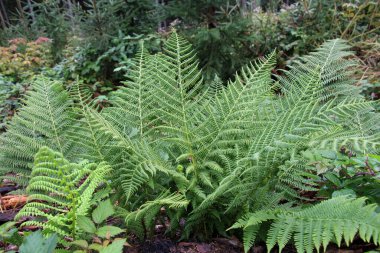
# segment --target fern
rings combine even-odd
[[[293,80],[299,80],[299,73],[309,73],[319,68],[319,73],[322,89],[318,91],[322,98],[325,99],[335,96],[359,96],[360,88],[352,85],[356,81],[350,78],[350,77],[354,68],[357,64],[354,60],[347,60],[347,57],[353,56],[351,51],[349,51],[350,46],[341,39],[334,39],[326,42],[314,52],[302,57],[295,61],[291,67],[291,70],[286,73],[288,73],[286,78],[280,78],[282,91],[284,92],[288,89],[293,89],[296,87],[302,87],[302,83],[298,83]]]
[[[131,197],[136,190],[159,171],[178,179],[183,183],[187,182],[182,175],[178,174],[170,164],[162,158],[162,152],[168,154],[162,144],[157,142],[157,138],[172,143],[181,149],[180,153],[171,154],[178,157],[182,154],[190,158],[193,147],[192,138],[193,116],[192,110],[196,105],[192,98],[194,94],[199,94],[201,86],[201,75],[197,68],[197,62],[189,44],[174,32],[165,45],[164,53],[156,57],[147,57],[143,47],[134,62],[131,74],[128,78],[127,87],[121,89],[114,94],[113,102],[114,106],[100,113],[95,112],[91,113],[101,129],[113,137],[125,158],[118,164],[123,187],[127,200]],[[154,88],[151,83],[155,80],[160,84]]]
[[[306,169],[307,160],[297,157],[297,159],[295,158],[290,161],[286,161],[284,165],[279,166],[279,170],[277,175],[278,179],[275,188],[278,191],[283,193],[288,199],[293,198],[302,198],[298,193],[303,192],[318,191],[318,186],[317,181],[320,181],[315,170],[311,170],[311,168]]]
[[[156,74],[154,77],[159,83],[154,92],[157,107],[156,112],[162,123],[155,128],[162,133],[159,138],[169,142],[179,148],[179,152],[176,158],[179,161],[188,160],[188,165],[187,171],[193,170],[196,174],[197,166],[197,161],[194,152],[195,145],[194,140],[198,138],[195,131],[192,131],[197,121],[199,100],[204,95],[202,91],[202,77],[201,73],[198,69],[198,63],[195,53],[191,50],[191,45],[177,34],[174,31],[164,46],[163,54],[158,55],[155,59],[155,67],[154,71]]]
[[[358,233],[361,239],[367,242],[373,241],[376,245],[380,245],[380,215],[375,212],[376,205],[365,205],[365,198],[353,199],[349,199],[345,197],[337,197],[332,199],[324,201],[314,206],[301,210],[287,210],[281,209],[269,211],[265,210],[248,214],[231,227],[244,229],[244,246],[246,253],[254,243],[258,229],[265,222],[272,221],[268,233],[266,241],[268,252],[272,250],[275,245],[278,244],[280,253],[290,240],[294,240],[296,248],[299,253],[305,252],[309,253],[313,252],[314,247],[319,253],[321,246],[325,252],[329,242],[335,242],[340,246],[343,240],[348,247]]]
[[[115,149],[122,154],[121,159],[116,164],[112,164],[114,168],[118,171],[119,178],[116,179],[115,184],[120,186],[124,191],[124,195],[127,202],[141,186],[146,183],[159,172],[169,175],[177,179],[181,182],[186,184],[186,179],[181,174],[177,173],[163,157],[152,147],[145,141],[133,140],[131,136],[123,132],[119,132],[116,126],[109,122],[102,114],[92,111],[92,117],[96,119],[100,128],[113,137]]]
[[[36,218],[23,223],[22,226],[33,225],[40,226],[48,233],[56,233],[62,236],[70,236],[75,238],[76,226],[76,220],[78,216],[83,216],[87,214],[93,194],[100,184],[104,182],[104,178],[111,169],[107,164],[103,162],[97,165],[92,163],[82,162],[78,164],[68,162],[61,154],[43,146],[36,155],[31,179],[27,188],[28,198],[28,202],[15,217],[16,221],[23,217],[28,217],[32,216]]]
[[[106,160],[116,160],[115,156],[112,153],[113,149],[105,145],[110,141],[110,137],[108,136],[98,128],[92,117],[90,112],[93,107],[92,95],[88,88],[78,81],[73,84],[70,95],[74,103],[75,121],[69,129],[68,133],[69,141],[72,142],[75,147],[75,152],[79,154],[83,158],[95,162],[100,162]]]
[[[140,47],[135,57],[130,64],[131,66],[128,73],[128,81],[124,82],[125,86],[114,92],[110,102],[115,106],[109,110],[105,109],[104,113],[110,122],[114,122],[118,126],[123,126],[128,125],[130,129],[136,129],[139,136],[142,137],[147,134],[154,124],[154,111],[150,109],[153,101],[152,97],[153,83],[150,72],[153,69],[149,60],[150,56],[146,51],[143,42],[141,42]]]
[[[2,135],[0,139],[1,146],[0,159],[0,168],[1,174],[6,175],[2,177],[7,178],[22,185],[26,185],[30,174],[34,156],[42,146],[47,146],[64,154],[71,158],[72,143],[67,140],[67,133],[72,123],[72,114],[71,107],[72,103],[67,92],[63,89],[62,84],[58,81],[53,81],[46,77],[40,76],[35,79],[33,83],[32,88],[26,95],[25,106],[23,106],[7,127],[7,132]],[[9,178],[9,172],[13,174]]]
[[[185,234],[189,235],[199,228],[214,231],[222,231],[221,227],[230,226],[221,222],[223,213],[233,219],[245,212],[259,209],[265,206],[274,207],[285,200],[296,201],[302,198],[298,192],[315,190],[313,171],[306,171],[299,156],[301,152],[311,147],[339,149],[343,145],[356,149],[377,151],[379,147],[379,129],[375,121],[380,118],[374,111],[372,103],[364,100],[352,87],[349,70],[356,64],[345,58],[351,55],[345,42],[340,40],[334,40],[326,43],[317,51],[300,59],[276,81],[272,80],[271,71],[275,65],[275,52],[243,68],[234,80],[225,87],[215,83],[208,89],[202,88],[203,82],[196,57],[189,43],[173,32],[164,46],[163,52],[150,57],[142,47],[133,63],[132,70],[124,87],[114,93],[113,106],[100,112],[91,111],[93,122],[112,138],[107,144],[115,147],[122,158],[111,164],[117,171],[117,184],[122,186],[126,202],[136,206],[143,205],[144,201],[152,201],[159,192],[172,187],[186,196],[190,201],[190,214],[187,220]],[[273,93],[274,88],[281,91],[280,95]],[[139,193],[143,196],[138,198],[135,193]],[[354,119],[357,124],[351,124]]]
[[[166,207],[170,209],[181,209],[186,208],[189,202],[183,195],[174,193],[169,195],[169,192],[164,192],[158,196],[155,200],[144,203],[140,208],[135,211],[127,214],[125,220],[127,225],[141,238],[145,236],[145,232],[150,230],[155,223],[155,218],[158,213],[162,207]]]
[[[310,147],[326,147],[338,149],[343,145],[368,150],[377,151],[379,146],[379,134],[378,127],[372,120],[368,123],[369,117],[379,118],[378,114],[374,114],[371,102],[365,101],[359,96],[337,94],[332,89],[331,93],[326,87],[332,87],[336,85],[349,89],[352,83],[341,81],[348,78],[342,70],[338,71],[332,66],[340,62],[345,66],[351,66],[342,58],[350,54],[338,50],[347,48],[343,42],[339,40],[324,44],[321,50],[308,57],[302,58],[303,66],[297,65],[276,84],[284,89],[283,97],[267,97],[262,100],[262,104],[258,104],[259,109],[249,117],[240,117],[240,122],[246,119],[249,125],[249,130],[243,131],[240,135],[245,134],[245,142],[230,138],[239,146],[243,153],[231,175],[226,177],[215,191],[204,200],[197,212],[209,206],[223,196],[225,200],[226,190],[234,197],[233,201],[228,202],[231,210],[243,205],[252,204],[251,208],[265,199],[255,193],[272,189],[284,190],[285,184],[289,194],[291,189],[310,190],[310,177],[300,169],[294,170],[287,174],[282,174],[288,161],[293,165],[299,152]],[[320,78],[327,70],[332,77],[327,81]],[[358,123],[354,125],[349,123],[355,117]],[[291,195],[295,195],[296,191],[293,190]],[[251,97],[256,101],[260,101],[255,97]],[[326,51],[331,53],[326,55]],[[355,116],[359,113],[360,117]]]
[[[380,143],[379,114],[375,113],[372,102],[365,101],[352,84],[351,71],[356,63],[347,59],[351,54],[346,43],[341,40],[328,41],[315,52],[300,58],[281,75],[273,77],[272,70],[275,66],[276,51],[242,68],[233,81],[223,86],[217,79],[210,87],[205,87],[195,54],[188,43],[174,31],[163,47],[163,52],[151,56],[142,46],[134,60],[124,86],[112,93],[110,107],[101,110],[91,106],[91,98],[78,83],[74,88],[74,94],[65,107],[57,110],[57,119],[63,117],[68,109],[74,111],[68,119],[72,127],[67,131],[65,122],[56,136],[65,141],[63,152],[71,162],[84,158],[97,163],[105,161],[113,168],[112,185],[121,196],[120,205],[124,208],[128,223],[140,232],[149,227],[160,206],[169,205],[167,201],[179,198],[181,206],[172,217],[186,216],[186,225],[184,235],[210,236],[217,231],[220,235],[238,217],[261,211],[264,219],[273,220],[282,215],[296,211],[288,207],[301,205],[304,198],[300,192],[316,190],[315,172],[305,167],[301,154],[311,148],[339,149],[343,146],[355,150],[378,152]],[[248,227],[250,232],[245,235],[245,249],[250,248],[260,230],[256,225]],[[62,150],[50,140],[56,135],[42,134],[43,138],[56,152]],[[26,154],[36,152],[43,143],[37,141]],[[283,246],[291,234],[273,241]],[[18,138],[26,138],[23,131],[18,131]],[[51,93],[50,100],[55,100],[59,94]],[[24,110],[32,110],[33,104],[27,104]],[[22,116],[33,121],[32,116]],[[269,208],[271,216],[265,216]],[[11,157],[14,164],[20,163]],[[348,202],[348,206],[357,202]],[[56,87],[49,84],[47,88]]]

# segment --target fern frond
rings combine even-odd
[[[135,152],[131,153],[125,161],[124,166],[120,169],[121,175],[121,185],[124,191],[127,202],[138,189],[158,172],[162,172],[166,174],[171,170],[170,165],[166,162],[150,147],[145,143],[138,143],[136,142],[133,147]],[[176,173],[173,170],[172,173]]]
[[[71,159],[75,157],[72,151],[72,143],[67,140],[67,133],[73,122],[71,107],[72,103],[67,93],[63,88],[62,83],[58,81],[53,81],[46,77],[40,76],[33,81],[32,88],[26,95],[25,105],[20,110],[14,117],[7,128],[7,132],[0,136],[1,149],[0,154],[0,166],[1,174],[11,173],[21,173],[12,179],[22,185],[26,184],[31,171],[34,156],[42,146],[47,146],[64,154]]]
[[[154,91],[155,103],[158,107],[156,112],[162,123],[155,128],[163,133],[163,139],[170,141],[179,147],[182,154],[187,154],[192,160],[191,164],[195,165],[194,148],[193,140],[197,139],[196,132],[191,131],[196,121],[195,117],[198,113],[197,107],[199,99],[203,97],[201,90],[203,81],[201,72],[198,69],[198,62],[190,44],[175,32],[173,32],[167,41],[164,46],[164,53],[155,57],[155,66],[154,73],[156,73],[155,78],[159,83]]]
[[[347,47],[345,43],[339,40],[325,43],[320,51],[304,57],[291,68],[278,82],[283,93],[278,96],[265,93],[265,84],[262,93],[248,95],[246,102],[241,105],[242,111],[236,115],[236,120],[227,121],[228,128],[236,123],[236,130],[221,132],[223,137],[213,149],[207,147],[212,141],[206,142],[204,151],[207,155],[207,160],[215,160],[224,166],[232,167],[232,171],[221,181],[216,189],[207,196],[194,212],[203,212],[223,199],[227,199],[226,194],[230,196],[230,200],[226,202],[229,212],[243,206],[248,206],[249,210],[254,210],[265,201],[260,192],[267,192],[272,190],[278,193],[285,193],[284,197],[289,200],[299,197],[300,190],[314,190],[313,183],[313,171],[306,171],[296,156],[303,150],[314,147],[320,147],[338,150],[344,145],[349,147],[376,153],[379,149],[379,128],[375,121],[379,120],[378,114],[374,113],[372,102],[365,101],[361,96],[343,92],[338,93],[333,90],[342,88],[349,90],[351,86],[351,79],[349,69],[354,65],[351,61],[344,58],[352,54],[346,51]],[[212,109],[203,114],[211,116],[206,124],[211,125],[210,129],[218,129],[221,125],[217,120],[224,108],[228,108],[229,103],[222,104],[218,96],[213,104],[223,109]],[[219,95],[224,94],[229,90],[239,90],[239,83],[235,82],[228,85]],[[234,158],[234,146],[238,146],[240,151],[239,157]],[[267,78],[270,77],[269,68],[266,68]],[[208,136],[204,132],[201,136]],[[337,69],[336,65],[343,66]]]
[[[208,117],[199,129],[204,137],[200,140],[203,142],[201,148],[198,152],[202,154],[207,150],[214,150],[222,149],[229,146],[228,140],[232,140],[232,144],[236,142],[235,138],[237,134],[242,134],[242,138],[246,138],[245,132],[243,126],[245,123],[248,130],[251,120],[260,105],[266,98],[271,96],[270,90],[271,86],[271,82],[270,72],[275,65],[276,53],[273,52],[265,58],[259,60],[242,69],[240,75],[238,75],[235,82],[231,83],[216,96],[212,106],[208,108]],[[255,99],[250,98],[255,97]]]
[[[154,81],[151,77],[155,74],[149,72],[153,71],[152,61],[149,59],[150,57],[146,50],[142,41],[140,47],[136,55],[131,62],[131,66],[126,77],[128,80],[124,83],[125,87],[122,87],[113,93],[110,101],[114,106],[108,110],[104,110],[104,115],[111,114],[109,118],[117,118],[117,126],[122,127],[127,126],[132,129],[136,129],[139,137],[141,138],[149,132],[154,125],[156,118],[152,103],[154,102],[152,92],[154,89]]]
[[[297,252],[302,253],[304,252],[311,253],[317,248],[318,253],[322,245],[325,252],[328,243],[335,242],[340,246],[343,239],[347,247],[353,241],[354,237],[358,234],[360,238],[367,242],[373,241],[376,245],[380,244],[380,215],[375,212],[376,205],[367,205],[364,198],[354,199],[349,199],[345,197],[339,197],[324,201],[314,206],[301,210],[282,209],[272,210],[264,210],[248,214],[238,221],[232,228],[243,228],[244,232],[251,234],[243,236],[250,241],[243,242],[249,247],[244,249],[246,253],[252,245],[251,243],[256,234],[256,227],[265,222],[273,221],[269,229],[266,242],[269,253],[277,243],[278,243],[280,252],[291,239],[294,239]]]
[[[286,93],[288,89],[292,89],[303,84],[297,82],[299,73],[307,74],[311,73],[318,68],[320,69],[321,90],[318,92],[321,94],[321,98],[326,99],[338,96],[346,97],[347,96],[358,97],[360,92],[359,88],[352,85],[354,80],[351,79],[352,71],[353,67],[358,64],[352,60],[347,60],[347,58],[353,55],[353,51],[349,51],[350,47],[344,40],[339,39],[335,39],[326,42],[314,52],[308,53],[310,54],[301,57],[293,63],[285,78],[279,77],[282,89]]]
[[[154,219],[161,208],[162,207],[166,207],[170,209],[177,209],[186,208],[189,203],[185,196],[177,193],[169,194],[169,192],[164,192],[155,199],[156,200],[149,201],[144,204],[137,210],[128,214],[125,219],[126,224],[131,226],[131,227],[136,229],[140,236],[144,234],[141,230],[151,228],[154,224]]]
[[[100,162],[111,156],[112,150],[105,145],[110,142],[110,137],[100,130],[97,126],[97,124],[91,116],[89,109],[93,107],[92,93],[78,81],[72,85],[71,94],[72,99],[75,103],[74,108],[76,119],[75,121],[69,130],[69,139],[75,146],[75,151],[80,154],[82,159],[87,159],[94,162]]]
[[[61,153],[53,151],[46,147],[42,147],[35,156],[35,161],[31,176],[31,179],[27,188],[28,198],[28,202],[20,211],[15,218],[17,220],[23,217],[28,217],[32,216],[38,218],[37,220],[28,221],[21,224],[24,226],[31,224],[40,226],[48,231],[52,231],[57,233],[62,236],[71,236],[75,238],[76,226],[76,217],[80,215],[86,215],[89,208],[92,196],[100,184],[105,183],[105,177],[111,170],[110,166],[103,162],[98,165],[89,163],[85,161],[78,164],[71,163],[64,158]]]
[[[306,168],[307,161],[300,159],[294,159],[289,161],[286,161],[284,165],[279,166],[279,171],[277,175],[278,179],[275,186],[276,190],[284,193],[287,199],[296,198],[300,198],[299,192],[317,191],[318,190],[316,181],[320,180],[316,172],[308,170]]]

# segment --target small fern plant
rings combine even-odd
[[[138,237],[143,238],[147,238],[147,232],[151,231],[155,224],[157,214],[159,213],[162,207],[164,207],[167,213],[170,214],[170,209],[177,210],[185,210],[189,203],[189,202],[184,195],[176,193],[170,194],[169,191],[163,193],[153,200],[145,203],[136,210],[132,212],[124,212],[126,225],[135,232]],[[173,221],[175,223],[175,217],[171,217]]]
[[[373,204],[366,204],[366,198],[351,199],[344,196],[340,196],[322,202],[314,206],[300,210],[284,209],[261,210],[254,213],[247,214],[241,219],[236,222],[231,228],[242,228],[244,232],[244,249],[247,253],[254,243],[258,233],[263,233],[261,229],[265,223],[271,223],[267,233],[266,244],[269,253],[277,243],[280,253],[288,242],[293,241],[298,253],[312,253],[315,248],[319,253],[323,246],[323,252],[325,252],[329,243],[334,242],[340,247],[343,240],[348,247],[353,241],[355,236],[359,234],[360,238],[366,242],[371,241],[377,245],[380,245],[380,214],[375,211],[377,206]]]
[[[95,191],[101,184],[105,183],[105,175],[110,172],[111,168],[104,162],[97,164],[85,162],[71,163],[65,159],[61,153],[52,150],[46,147],[42,147],[36,155],[33,169],[31,175],[31,179],[27,188],[28,198],[28,202],[15,217],[16,221],[23,217],[34,217],[34,219],[22,223],[22,226],[30,225],[34,225],[42,227],[46,233],[56,233],[61,236],[69,236],[75,239],[77,228],[77,217],[86,215],[91,205],[92,197]]]

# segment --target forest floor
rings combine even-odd
[[[215,238],[208,242],[195,242],[190,241],[184,242],[178,242],[169,238],[164,235],[164,231],[159,232],[150,239],[142,242],[132,235],[128,237],[128,242],[131,246],[125,248],[124,253],[243,253],[243,245],[236,237],[228,238]],[[26,203],[27,197],[24,195],[4,195],[18,188],[12,184],[0,184],[0,225],[8,221],[11,221],[20,209]],[[337,252],[342,253],[364,253],[372,250],[376,250],[378,247],[373,244],[366,243],[358,239],[349,247],[342,247],[339,249],[334,245],[329,246],[326,252],[331,253]],[[250,250],[250,253],[267,253],[266,248],[264,244],[260,245],[257,245]],[[296,253],[295,247],[289,246],[283,250],[283,253]],[[39,229],[36,227],[25,227],[18,232],[22,234],[25,231]],[[11,249],[13,245],[8,245],[7,249]],[[277,248],[271,252],[278,253]],[[3,246],[0,241],[0,250]],[[371,251],[375,253],[380,251]]]
[[[132,247],[126,249],[125,253],[243,253],[243,246],[237,239],[217,238],[208,243],[186,242],[174,242],[167,239],[159,239],[157,238],[151,241],[146,241],[142,244],[132,245]],[[333,245],[329,246],[326,253],[361,253],[368,252],[377,248],[375,245],[362,242],[358,240],[348,248],[342,247],[339,249]],[[265,245],[257,245],[250,250],[250,253],[266,253],[267,251]],[[284,253],[296,253],[296,249],[290,246],[281,251]],[[279,249],[276,249],[271,252],[277,253]],[[372,252],[378,252],[377,250]]]

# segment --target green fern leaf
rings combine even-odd
[[[20,110],[12,120],[7,128],[7,132],[2,135],[0,139],[1,146],[0,159],[0,170],[3,175],[10,172],[18,174],[10,179],[22,185],[26,185],[31,171],[34,156],[42,146],[47,146],[64,154],[71,159],[75,159],[72,150],[72,144],[67,137],[68,130],[72,124],[72,114],[71,107],[72,103],[67,92],[63,89],[62,84],[58,81],[53,81],[46,77],[40,76],[33,81],[32,88],[26,95],[25,105]]]
[[[95,191],[104,181],[106,176],[111,170],[110,166],[103,162],[97,165],[85,162],[77,164],[71,163],[65,159],[61,154],[46,147],[42,147],[35,156],[35,161],[31,176],[32,177],[27,188],[28,198],[28,202],[15,217],[16,221],[23,217],[35,217],[39,219],[22,223],[23,226],[30,225],[36,225],[45,229],[45,232],[51,231],[56,233],[61,236],[71,236],[75,239],[77,217],[86,215],[90,206],[90,202]]]

